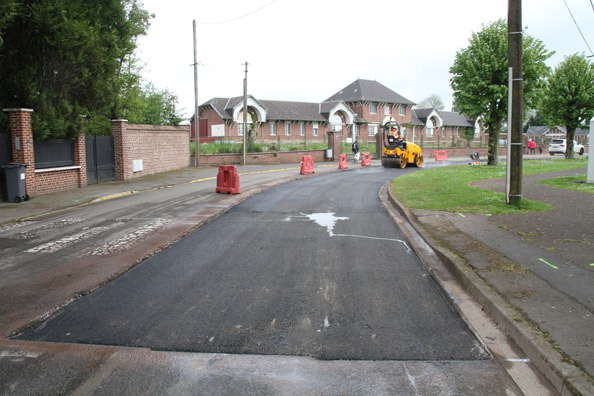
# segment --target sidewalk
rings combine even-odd
[[[392,196],[396,206],[435,251],[449,269],[504,330],[522,349],[530,360],[547,378],[561,394],[594,395],[594,284],[594,194],[559,189],[538,184],[539,180],[584,173],[585,169],[537,175],[524,176],[523,198],[545,202],[556,208],[550,211],[537,213],[492,216],[406,209]],[[485,180],[474,186],[504,192],[505,179]]]
[[[123,181],[114,181],[88,185],[84,187],[66,191],[32,197],[29,201],[18,204],[0,201],[0,225],[7,222],[19,220],[66,208],[90,203],[94,201],[116,198],[121,196],[139,192],[193,182],[203,182],[212,184],[213,194],[216,187],[216,179],[218,172],[218,167],[188,167],[180,169]],[[257,172],[268,173],[273,172],[277,174],[279,179],[292,176],[299,177],[300,173],[300,164],[286,164],[282,165],[256,165],[236,166],[240,176]],[[315,169],[317,173],[326,173],[335,170],[338,166],[338,162],[330,162],[326,163],[316,164]]]

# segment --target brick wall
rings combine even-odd
[[[45,169],[36,171],[34,181],[35,179],[35,188],[34,192],[30,191],[30,185],[27,181],[27,191],[29,195],[42,195],[61,191],[65,191],[76,188],[80,188],[79,168],[74,167],[70,169],[57,169],[54,171]],[[85,178],[85,186],[86,184],[86,176]]]
[[[86,186],[86,163],[85,138],[83,134],[79,135],[74,145],[74,166],[36,170],[35,165],[34,153],[33,134],[31,123],[31,109],[3,109],[10,114],[10,124],[13,155],[13,162],[22,163],[27,165],[25,172],[27,194],[31,196],[41,195],[61,191],[65,191],[74,188]]]
[[[190,126],[159,126],[140,124],[129,124],[124,120],[113,120],[112,125],[112,131],[114,138],[114,145],[116,168],[116,180],[124,180],[186,167],[190,165]],[[142,160],[142,170],[134,172],[134,161]]]

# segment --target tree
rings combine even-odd
[[[473,141],[475,136],[475,132],[474,128],[462,128],[461,134],[463,138],[467,141],[467,147],[471,147],[472,141]]]
[[[435,108],[439,110],[444,110],[445,106],[440,96],[436,94],[433,94],[423,100],[419,103],[418,103],[416,107],[419,108]]]
[[[33,118],[35,138],[58,137],[68,137],[77,134],[80,125],[79,114],[102,119],[119,118],[122,111],[117,105],[120,92],[120,72],[127,56],[134,52],[137,38],[146,33],[151,16],[141,6],[138,0],[95,0],[91,2],[83,0],[23,0],[19,1],[1,0],[0,18],[4,24],[1,29],[0,62],[0,106],[5,107],[26,107],[34,109]]]
[[[586,124],[594,115],[594,65],[583,55],[574,54],[566,57],[564,61],[557,66],[553,74],[549,77],[546,89],[546,93],[542,108],[548,119],[554,124],[566,126],[567,136],[566,158],[573,159],[573,142],[576,129]]]
[[[122,83],[118,106],[122,111],[121,116],[132,123],[141,123],[155,125],[178,125],[183,119],[177,110],[177,106],[178,100],[176,96],[167,90],[159,90],[150,82],[143,85],[143,81],[141,75],[142,67],[136,65],[138,63],[134,57],[130,57],[124,64],[123,71],[120,75],[120,79]]]
[[[453,66],[449,69],[453,76],[450,81],[454,94],[454,106],[461,112],[475,119],[482,117],[486,131],[489,135],[488,165],[494,165],[498,164],[498,148],[499,132],[507,116],[508,88],[508,34],[506,21],[501,19],[486,26],[478,33],[473,33],[468,47],[457,52]],[[524,105],[534,109],[542,98],[542,94],[550,68],[544,63],[553,53],[546,50],[543,42],[525,34],[523,40],[523,72]]]

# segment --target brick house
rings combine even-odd
[[[254,127],[257,133],[256,139],[261,141],[298,140],[325,141],[326,131],[340,131],[349,143],[354,139],[362,141],[375,140],[374,136],[379,132],[382,126],[391,121],[399,122],[407,139],[418,142],[433,142],[440,133],[445,138],[442,142],[462,139],[462,128],[475,128],[475,138],[481,137],[480,124],[458,113],[440,111],[436,109],[413,109],[414,103],[376,81],[358,79],[320,103],[259,100],[250,95],[247,99],[248,113],[248,128]],[[232,98],[214,98],[200,105],[200,139],[211,139],[216,138],[234,140],[243,139],[243,96]],[[194,116],[191,120],[193,132]]]
[[[524,141],[532,139],[539,143],[541,142],[546,145],[550,144],[552,139],[567,139],[567,134],[566,127],[558,126],[554,127],[540,126],[529,126],[524,135]],[[581,144],[587,144],[589,130],[579,128],[574,131],[574,140]]]

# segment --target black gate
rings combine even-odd
[[[13,162],[12,155],[11,138],[11,134],[0,134],[0,166],[8,163]],[[7,193],[4,191],[5,187],[5,182],[3,179],[2,172],[0,169],[0,197],[2,197]]]
[[[85,136],[86,152],[87,184],[94,184],[102,182],[115,180],[115,167],[113,136]]]
[[[12,155],[11,138],[11,134],[0,134],[0,165],[5,164],[12,162]]]

